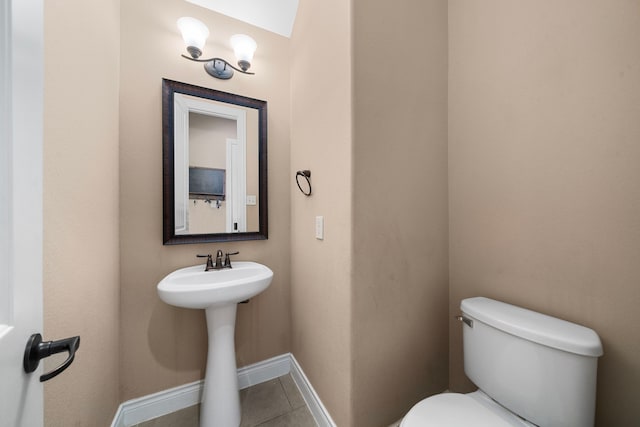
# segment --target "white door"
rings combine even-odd
[[[43,93],[43,0],[0,0],[0,234],[0,427],[37,427],[43,425],[43,388],[39,378],[41,368],[32,374],[25,374],[23,367],[23,357],[27,341],[31,335],[42,331],[42,153]]]

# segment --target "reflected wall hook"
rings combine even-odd
[[[301,192],[307,196],[310,196],[312,192],[311,181],[310,183],[311,171],[309,170],[304,170],[300,171],[296,171],[296,182]],[[306,181],[306,186],[304,185],[304,181],[302,187],[299,178],[301,175]],[[308,185],[308,191],[305,191],[305,189],[303,189],[303,186],[307,187]]]

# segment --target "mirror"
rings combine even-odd
[[[267,239],[267,102],[259,100],[170,80],[163,79],[163,240],[165,245],[178,244]]]

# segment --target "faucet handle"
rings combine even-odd
[[[200,254],[198,254],[197,257],[202,258],[207,258],[207,260],[206,264],[205,271],[208,271],[214,268],[211,254],[204,255]]]
[[[224,261],[224,268],[232,268],[230,257],[232,255],[238,255],[239,253],[239,251],[235,251],[237,252],[227,253],[226,253]]]

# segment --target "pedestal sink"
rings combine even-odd
[[[180,307],[206,310],[206,314],[209,344],[203,398],[201,406],[201,427],[239,427],[241,415],[235,356],[234,334],[237,303],[248,299],[265,290],[272,281],[273,273],[268,267],[254,262],[233,262],[233,268],[227,269],[205,271],[205,265],[189,267],[174,271],[161,280],[157,287],[159,297],[168,304]]]

